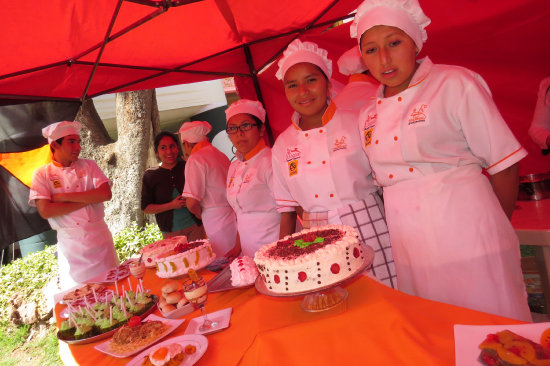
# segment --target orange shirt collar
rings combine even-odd
[[[257,154],[267,146],[264,141],[263,137],[262,137],[254,148],[244,155],[244,161],[250,160],[253,157]]]
[[[324,126],[333,118],[337,108],[336,104],[334,104],[331,100],[330,102],[322,117],[322,126]],[[299,124],[299,115],[296,111],[293,117],[295,117],[291,119],[291,122],[297,130],[301,130],[301,129],[298,124]]]
[[[197,151],[207,146],[211,145],[209,141],[208,140],[204,140],[204,141],[199,142],[192,148],[191,153],[192,154]]]
[[[356,73],[358,74],[354,74],[350,75],[348,82],[350,83],[355,82],[369,82],[377,85],[379,83],[376,79],[369,75],[360,73]]]

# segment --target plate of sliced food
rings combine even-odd
[[[143,366],[160,365],[189,366],[194,365],[203,355],[206,351],[208,347],[208,341],[206,337],[201,335],[183,335],[167,339],[145,350],[133,358],[126,366]]]
[[[105,342],[96,345],[95,348],[99,351],[118,358],[123,358],[131,356],[147,348],[160,340],[179,327],[186,319],[166,319],[153,314],[151,314],[143,320],[134,318],[120,328],[114,333],[112,338]]]

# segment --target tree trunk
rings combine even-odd
[[[112,189],[113,199],[105,203],[106,209],[106,221],[113,234],[128,226],[134,221],[141,226],[150,220],[142,211],[140,205],[142,176],[146,168],[156,164],[156,160],[153,149],[153,136],[160,131],[160,123],[155,90],[144,90],[131,92],[118,93],[116,97],[116,117],[118,140],[114,143],[109,136],[96,110],[92,100],[85,100],[76,118],[83,124],[81,157],[95,160],[106,175],[113,182]]]

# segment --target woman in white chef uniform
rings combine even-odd
[[[235,214],[227,200],[225,187],[228,169],[230,164],[229,159],[209,142],[206,135],[211,131],[211,125],[205,121],[184,122],[179,131],[183,145],[184,156],[186,160],[185,175],[185,183],[182,195],[187,198],[186,203],[188,210],[198,218],[202,220],[205,231],[217,257],[231,257],[239,253],[236,244],[237,227]]]
[[[361,112],[359,127],[363,134],[363,147],[369,158],[377,183],[383,186],[386,212],[398,277],[398,289],[407,293],[443,302],[526,321],[531,319],[520,263],[519,243],[508,217],[512,214],[517,194],[517,162],[527,154],[510,131],[494,103],[487,85],[478,74],[457,66],[435,65],[427,57],[417,62],[416,57],[427,37],[425,28],[430,22],[416,0],[371,0],[361,4],[351,27],[351,36],[357,38],[363,60],[372,75],[381,82],[376,102],[368,105]],[[492,176],[489,181],[482,173],[482,167]]]
[[[57,231],[60,286],[62,290],[67,289],[94,277],[118,265],[119,261],[115,250],[111,234],[104,220],[104,209],[103,202],[111,199],[110,182],[94,161],[78,158],[81,151],[79,133],[81,126],[79,122],[62,121],[52,124],[42,129],[43,136],[48,139],[53,155],[52,162],[36,170],[33,176],[28,204],[37,207],[39,214],[48,221],[53,229]]]
[[[231,104],[225,112],[227,121],[227,133],[236,150],[236,159],[230,164],[227,180],[227,198],[237,217],[238,239],[243,255],[254,257],[254,253],[261,246],[278,240],[281,216],[277,210],[275,201],[273,197],[273,173],[271,159],[271,150],[265,143],[263,137],[265,130],[264,126],[266,113],[260,102],[245,99],[241,99]]]
[[[395,282],[395,272],[382,203],[372,179],[369,163],[361,148],[361,140],[356,126],[357,112],[340,108],[330,101],[330,79],[332,72],[332,63],[327,56],[327,51],[310,42],[302,42],[297,39],[288,46],[278,64],[277,78],[282,80],[287,99],[295,111],[291,118],[291,124],[277,139],[272,151],[272,158],[274,182],[274,194],[278,211],[282,214],[280,238],[295,231],[296,213],[299,211],[304,228],[331,224],[347,224],[356,228],[362,241],[374,248],[375,254],[372,273],[384,283],[392,287]]]

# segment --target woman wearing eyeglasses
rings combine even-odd
[[[263,245],[278,240],[281,215],[277,212],[275,201],[273,197],[271,150],[265,143],[263,137],[265,130],[265,111],[260,102],[242,99],[235,102],[226,110],[227,126],[226,131],[236,150],[236,160],[232,162],[229,168],[226,188],[228,201],[237,215],[238,237],[243,255],[253,257],[257,249]]]

